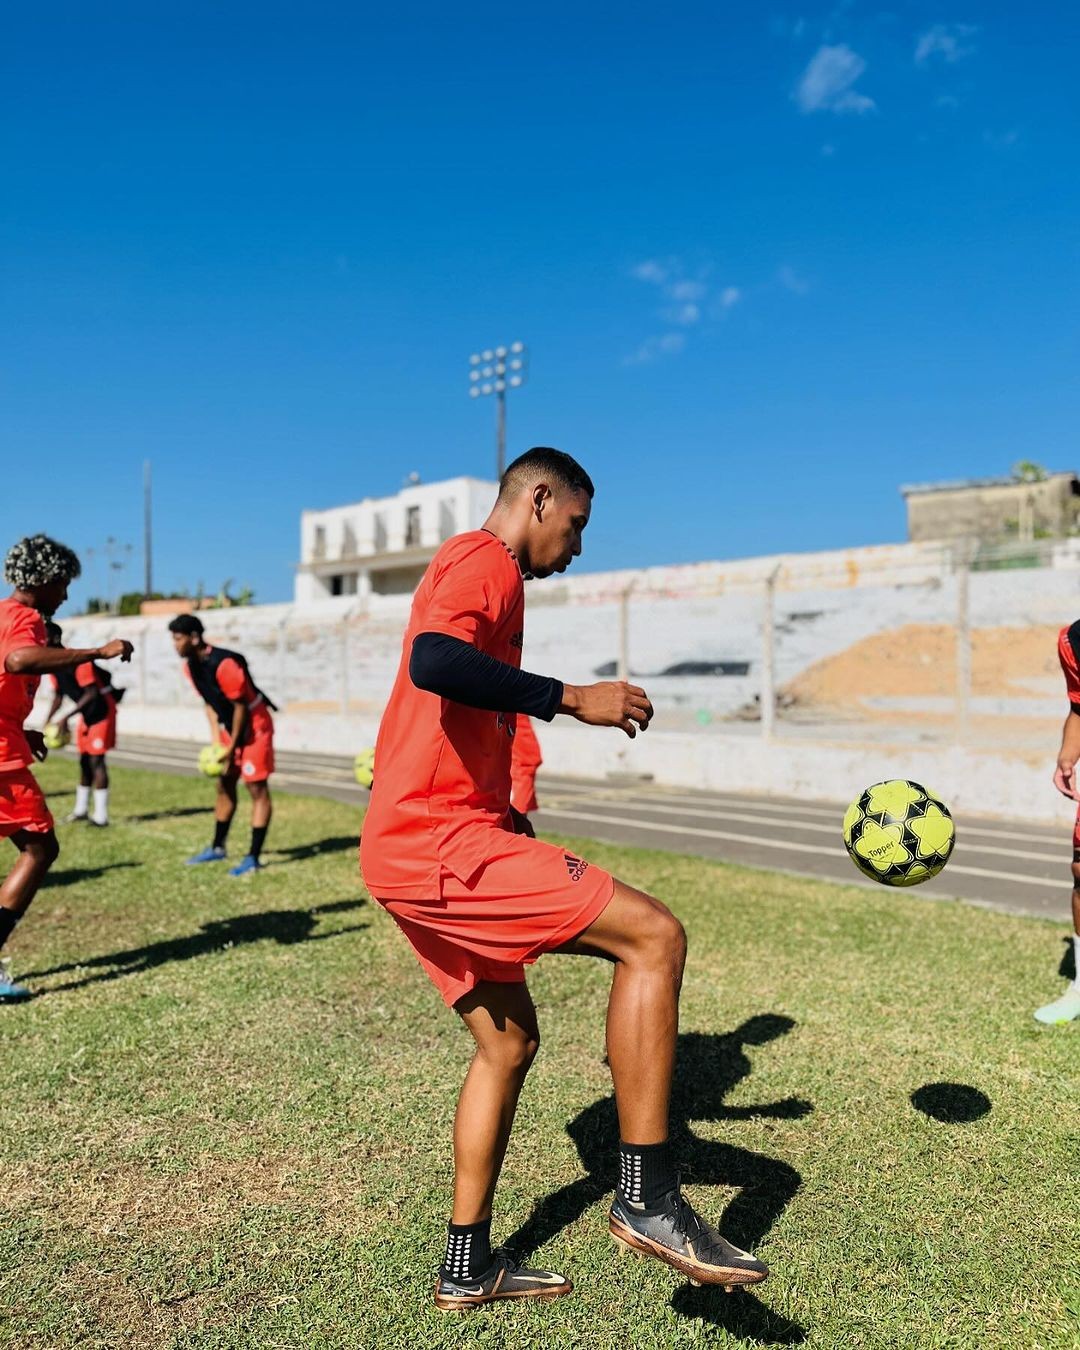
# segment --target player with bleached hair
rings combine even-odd
[[[131,642],[116,639],[97,649],[49,648],[45,622],[67,598],[68,586],[82,571],[74,551],[43,534],[21,539],[6,554],[3,577],[13,588],[11,595],[0,602],[0,838],[9,838],[20,856],[0,885],[0,951],[20,920],[59,853],[53,820],[42,792],[29,768],[33,760],[43,761],[47,754],[41,732],[24,728],[42,675],[72,670],[84,662],[117,658],[129,662],[133,649]],[[29,990],[12,982],[6,963],[0,958],[0,1004],[30,998]]]

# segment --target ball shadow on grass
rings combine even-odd
[[[944,1123],[968,1123],[986,1116],[993,1107],[988,1096],[976,1088],[962,1084],[943,1082],[927,1084],[915,1090],[910,1097],[913,1106],[925,1115]]]

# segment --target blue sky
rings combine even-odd
[[[494,403],[467,398],[467,355],[481,346],[522,338],[531,348],[531,381],[509,404],[510,451],[551,443],[579,455],[600,487],[581,564],[591,569],[891,541],[905,537],[899,483],[1005,472],[1019,458],[1078,468],[1077,63],[1080,14],[1065,4],[755,5],[433,5],[86,3],[9,9],[0,72],[4,91],[0,391],[4,461],[22,481],[0,498],[0,540],[44,529],[83,551],[111,537],[134,546],[124,588],[141,581],[141,461],[154,461],[157,585],[252,584],[262,601],[289,597],[301,510],[395,491],[412,469],[427,480],[494,468]],[[100,568],[72,598],[105,586]]]

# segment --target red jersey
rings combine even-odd
[[[227,699],[246,703],[248,710],[248,724],[245,734],[245,740],[272,732],[273,721],[263,695],[256,688],[247,670],[237,661],[230,656],[220,661],[214,671],[218,687]],[[195,688],[189,667],[185,661],[184,673],[190,685]],[[231,717],[229,723],[221,724],[231,731]]]
[[[1072,711],[1080,713],[1080,620],[1070,627],[1062,628],[1059,634],[1058,645],[1059,660],[1065,678],[1067,695]]]
[[[34,646],[47,647],[47,638],[43,619],[36,610],[9,597],[0,602],[0,772],[23,768],[34,761],[22,725],[30,715],[40,680],[39,675],[16,675],[5,672],[4,663],[9,653],[17,649]]]
[[[442,880],[448,873],[467,884],[503,840],[510,799],[512,742],[515,715],[468,707],[415,687],[408,672],[413,640],[424,631],[455,636],[502,662],[520,667],[524,612],[524,586],[518,562],[508,547],[484,530],[459,535],[444,543],[430,564],[414,596],[397,677],[381,723],[375,754],[379,768],[361,838],[361,865],[366,885],[375,897],[437,900],[442,894]]]

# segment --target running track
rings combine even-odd
[[[840,823],[846,803],[808,802],[787,798],[662,788],[650,783],[586,781],[541,775],[537,783],[541,809],[533,818],[538,830],[677,852],[870,887],[849,861],[840,838]],[[957,819],[958,844],[948,866],[938,878],[908,893],[941,900],[959,899],[999,910],[1068,922],[1072,825],[1067,820],[1059,827],[974,817]],[[369,795],[354,783],[350,758],[279,751],[273,782],[288,790],[362,805]],[[196,747],[182,742],[125,736],[122,747],[109,756],[119,764],[195,776]]]

